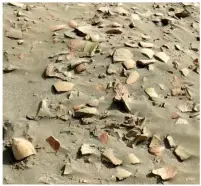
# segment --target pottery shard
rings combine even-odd
[[[126,84],[131,84],[135,83],[138,79],[139,77],[139,73],[136,71],[132,71],[134,72],[131,72],[127,80],[126,79]]]
[[[124,16],[125,14],[125,16],[129,15],[129,12],[123,8],[121,7],[117,7],[113,9],[113,12],[117,13]]]
[[[124,31],[120,28],[112,28],[108,30],[105,32],[108,34],[120,34]]]
[[[155,90],[154,88],[146,88],[145,91],[150,98],[157,98],[158,96],[158,95]]]
[[[32,155],[36,154],[35,148],[34,147],[28,140],[21,138],[13,138],[12,141],[12,151],[14,156],[16,160],[21,160]]]
[[[183,76],[185,76],[185,77],[189,75],[190,71],[188,70],[190,69],[184,68],[180,70]]]
[[[166,53],[162,52],[159,52],[155,54],[155,57],[161,61],[165,63],[167,63],[168,62],[170,58]]]
[[[102,155],[104,160],[108,161],[114,165],[118,165],[122,164],[122,160],[121,160],[114,156],[113,151],[113,149],[109,148],[105,150]]]
[[[133,57],[133,55],[131,51],[127,49],[123,48],[118,48],[120,49],[116,49],[113,55],[113,61],[116,62],[123,62],[129,59],[132,59]]]
[[[189,159],[191,156],[192,155],[183,148],[185,147],[183,147],[181,145],[177,146],[177,147],[174,151],[174,152],[178,158],[182,161]]]
[[[115,65],[111,64],[109,66],[108,64],[107,72],[109,75],[116,74],[117,73],[117,69]]]
[[[120,181],[125,179],[132,175],[132,173],[122,168],[118,167],[116,169],[117,173],[116,174],[116,178]]]
[[[153,135],[152,139],[149,145],[150,148],[161,146],[161,142],[162,143],[160,138],[161,137],[157,135]]]
[[[75,111],[75,117],[90,117],[94,115],[98,115],[98,110],[96,108],[92,107],[84,107],[86,108],[82,108],[80,109]]]
[[[62,81],[58,81],[58,82],[54,84],[54,87],[57,92],[64,92],[71,91],[73,89],[74,85],[73,83],[66,82]]]
[[[131,14],[131,18],[133,21],[137,21],[141,19],[140,18],[138,14]]]
[[[82,155],[91,155],[92,154],[99,155],[99,152],[96,145],[90,144],[84,144],[82,145],[80,150]]]
[[[140,43],[139,41],[139,45],[144,48],[153,48],[154,46],[154,44],[146,42],[141,41]]]
[[[150,59],[153,58],[154,54],[153,50],[145,48],[144,47],[141,51],[141,53]]]
[[[171,148],[177,147],[176,146],[176,145],[174,141],[172,136],[168,135],[167,136],[166,138],[169,146]]]
[[[6,33],[6,37],[17,39],[22,39],[23,38],[22,33],[22,31],[18,29],[14,29],[12,28]]]
[[[90,99],[88,103],[87,101],[87,105],[91,107],[98,107],[99,103],[99,100],[97,99]]]
[[[136,62],[134,60],[130,59],[127,60],[123,62],[123,66],[128,70],[134,68],[136,66]]]
[[[185,125],[189,124],[188,121],[182,118],[178,118],[178,119],[175,123],[175,125]]]
[[[129,153],[128,156],[129,162],[132,164],[140,164],[141,162],[133,153]]]
[[[173,166],[167,166],[162,168],[161,168],[153,170],[152,169],[152,174],[156,175],[161,177],[162,180],[169,180],[175,177],[177,173],[177,168]]]
[[[82,64],[77,65],[75,68],[76,73],[80,73],[86,70],[86,64],[84,63],[80,63]]]

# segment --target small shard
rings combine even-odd
[[[191,156],[191,154],[185,150],[185,148],[180,145],[178,146],[177,146],[175,150],[174,151],[174,152],[178,158],[182,161],[189,159]]]
[[[115,65],[111,64],[109,66],[108,64],[107,73],[107,74],[112,75],[112,74],[116,74],[117,73],[117,69]]]
[[[178,118],[176,122],[175,121],[175,125],[188,125],[189,124],[188,121],[182,118]]]
[[[120,14],[118,15],[128,16],[129,14],[129,12],[123,8],[121,7],[117,7],[113,9],[113,12]]]
[[[177,108],[183,113],[187,112],[191,112],[192,110],[192,108],[188,105],[184,103],[177,106]]]
[[[72,83],[62,81],[58,81],[58,82],[54,84],[54,87],[56,91],[60,93],[61,92],[67,92],[72,90],[74,86],[74,84]]]
[[[49,117],[52,118],[57,116],[55,115],[51,112],[48,104],[47,99],[43,99],[40,104],[40,106],[39,110],[37,114],[37,117]]]
[[[141,41],[140,43],[139,41],[139,45],[143,48],[153,48],[154,46],[154,44]]]
[[[109,133],[106,132],[102,133],[99,137],[99,141],[103,144],[107,144],[108,138],[108,134]]]
[[[17,67],[11,64],[7,64],[9,65],[4,65],[3,68],[3,73],[8,73],[13,71],[19,68],[17,68]]]
[[[169,56],[168,57],[166,53],[162,52],[159,52],[155,54],[155,57],[161,61],[165,63],[167,63],[169,61],[170,57]]]
[[[150,59],[146,60],[138,60],[137,62],[137,66],[140,67],[145,67],[149,65],[154,64],[156,61],[153,59],[148,60]]]
[[[180,19],[181,18],[185,18],[190,16],[190,12],[189,11],[185,9],[186,10],[184,10],[181,12],[175,14],[175,16],[179,18]]]
[[[67,163],[65,166],[65,168],[63,174],[64,175],[69,175],[73,173],[74,171],[71,165],[72,164]]]
[[[129,153],[128,156],[129,162],[132,164],[140,164],[141,162],[133,153]]]
[[[82,108],[80,109],[75,111],[75,117],[90,117],[94,115],[98,115],[98,113],[99,113],[97,109],[93,107],[84,107],[86,108]]]
[[[112,28],[110,29],[109,29],[105,32],[108,34],[120,34],[124,31],[120,28]]]
[[[134,68],[136,66],[136,62],[134,60],[130,59],[127,60],[123,62],[123,66],[128,70]]]
[[[168,135],[167,135],[166,139],[170,148],[175,148],[176,146],[176,145],[174,141],[172,136]]]
[[[145,48],[144,47],[141,51],[141,53],[150,59],[153,58],[154,54],[153,50]]]
[[[139,21],[140,19],[139,15],[137,14],[131,14],[131,19],[134,21]]]
[[[184,68],[180,70],[183,76],[185,76],[185,77],[189,75],[190,71],[188,70],[190,69]]]
[[[148,96],[152,99],[153,98],[158,98],[158,94],[156,92],[154,88],[146,88],[145,91]]]
[[[82,155],[91,155],[92,154],[99,155],[99,152],[96,145],[90,144],[84,144],[82,145],[80,150]]]
[[[117,180],[121,181],[122,180],[123,180],[131,176],[132,174],[132,173],[122,168],[118,167],[116,169],[117,172],[116,175]]]
[[[116,157],[115,156],[113,152],[113,149],[109,148],[107,149],[103,152],[102,156],[105,161],[108,161],[114,165],[118,165],[122,164],[122,160],[121,160]]]
[[[160,137],[161,136],[153,135],[152,139],[149,145],[149,148],[161,146],[161,142],[162,144]]]
[[[52,136],[51,136],[47,138],[46,141],[51,147],[51,148],[57,152],[60,148],[60,143],[57,139]]]
[[[128,47],[135,48],[139,48],[138,44],[137,43],[129,42],[125,42],[124,45]]]
[[[173,166],[167,166],[162,168],[161,168],[153,170],[152,169],[152,174],[162,177],[160,178],[165,181],[168,180],[169,180],[175,177],[177,173],[177,168]]]
[[[55,25],[50,27],[50,30],[54,32],[55,31],[56,31],[66,28],[66,25],[62,24],[60,25]]]
[[[90,99],[88,103],[87,101],[87,106],[94,107],[98,107],[99,104],[99,100],[97,99]]]

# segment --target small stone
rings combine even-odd
[[[50,27],[51,32],[52,31],[56,31],[66,28],[66,25],[62,24],[63,25],[55,25]]]
[[[140,19],[139,15],[137,14],[131,14],[131,19],[134,21],[139,21]]]
[[[141,53],[150,59],[153,58],[154,54],[153,50],[144,48],[141,50]]]
[[[131,84],[135,83],[138,79],[139,77],[139,73],[136,71],[132,71],[134,72],[131,72],[127,80],[126,79],[126,84]]]
[[[170,148],[172,148],[176,147],[176,145],[172,137],[173,136],[167,135],[166,139]]]
[[[87,101],[87,105],[91,107],[98,107],[99,103],[99,100],[97,99],[90,99],[88,103]]]
[[[123,44],[125,45],[125,46],[133,48],[139,48],[138,44],[137,43],[127,42]]]
[[[139,45],[143,48],[153,48],[154,46],[154,44],[141,41],[140,43],[139,41]]]
[[[6,34],[6,38],[7,37],[15,39],[22,39],[22,31],[18,29],[11,28]]]
[[[181,18],[185,18],[190,16],[191,15],[189,11],[186,9],[181,12],[175,14],[176,17]]]
[[[148,65],[148,69],[149,71],[153,71],[154,69],[154,65],[150,64],[152,65]]]
[[[182,161],[189,159],[191,156],[191,154],[186,151],[185,148],[180,145],[178,146],[177,147],[174,151],[174,152],[178,158]]]
[[[102,155],[103,160],[108,161],[114,165],[118,165],[122,164],[122,160],[121,160],[114,156],[113,151],[113,149],[109,148],[105,150]]]
[[[108,76],[104,73],[100,73],[102,74],[99,74],[98,78],[102,79],[107,77]]]
[[[136,66],[136,62],[134,60],[130,59],[127,60],[123,62],[123,66],[128,70],[134,68]]]
[[[156,135],[153,135],[152,139],[149,145],[149,149],[150,148],[161,146],[162,142],[160,136]]]
[[[100,41],[100,37],[99,34],[91,34],[90,37],[92,42],[99,42]]]
[[[165,88],[164,84],[159,84],[160,89],[162,90],[166,89]]]
[[[134,165],[135,164],[140,164],[141,162],[133,153],[129,153],[128,156],[129,162]]]
[[[185,77],[189,75],[190,71],[188,70],[190,69],[184,68],[180,70],[183,76],[185,76]]]
[[[78,26],[76,22],[74,20],[70,20],[68,23],[69,26],[74,29]]]
[[[113,29],[109,29],[105,32],[108,34],[120,34],[124,31],[120,28],[111,28]]]
[[[181,50],[181,46],[177,44],[175,45],[175,49],[180,51]]]
[[[24,40],[18,40],[17,44],[18,42],[18,45],[22,45],[24,42]]]
[[[121,7],[117,7],[112,11],[114,12],[124,16],[128,16],[129,14],[129,12],[123,8]]]
[[[121,49],[116,49],[113,55],[113,61],[116,62],[123,62],[129,59],[132,59],[133,57],[133,55],[131,51],[127,49],[123,48],[119,48]]]
[[[81,118],[81,122],[83,125],[87,125],[91,124],[95,122],[94,118]]]
[[[147,59],[149,60],[138,60],[137,62],[137,66],[140,67],[145,67],[155,63],[156,62],[155,59],[149,59],[151,60]]]
[[[40,104],[38,114],[37,112],[37,117],[47,117],[52,118],[57,116],[53,114],[50,110],[47,99],[43,99]]]
[[[57,92],[67,92],[72,90],[74,86],[74,84],[72,83],[67,82],[63,81],[58,81],[58,82],[54,84],[54,87]]]
[[[175,123],[175,125],[185,125],[189,124],[188,121],[182,118],[178,118],[178,119]]]
[[[142,39],[147,40],[151,39],[151,37],[147,35],[143,34],[142,37]]]
[[[120,181],[125,179],[131,176],[132,174],[132,173],[122,168],[118,167],[119,168],[116,168],[117,173],[116,174],[116,178]]]
[[[168,57],[166,53],[162,52],[159,52],[155,54],[155,57],[161,61],[165,63],[167,63],[169,61],[170,57],[169,56]]]
[[[65,166],[65,168],[63,174],[64,175],[69,175],[73,173],[74,171],[70,163],[67,163]]]
[[[177,173],[177,168],[173,166],[166,166],[166,167],[153,170],[152,169],[152,174],[162,177],[160,178],[165,181],[168,180],[169,180],[175,177]]]
[[[19,68],[11,64],[4,64],[3,67],[3,73],[8,73],[18,69]]]
[[[184,113],[187,112],[191,112],[192,110],[192,108],[188,105],[185,103],[178,105],[177,107],[180,111]]]

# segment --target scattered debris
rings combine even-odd
[[[58,81],[58,82],[54,84],[54,87],[55,89],[58,93],[63,92],[67,92],[72,90],[74,86],[74,84],[72,83],[62,81]]]
[[[117,180],[121,181],[122,180],[123,180],[131,176],[132,174],[132,173],[122,168],[118,167],[116,169],[117,172],[116,175]]]
[[[160,176],[161,179],[165,181],[168,180],[173,179],[177,174],[177,168],[174,166],[168,166],[161,168],[153,170],[152,169],[152,174],[159,176]]]
[[[174,151],[174,152],[178,158],[182,161],[189,159],[191,156],[191,154],[185,150],[185,148],[180,145],[176,147]]]
[[[105,150],[102,155],[103,160],[108,161],[114,165],[118,165],[122,164],[122,160],[121,160],[114,156],[113,151],[113,149],[109,148]]]
[[[90,144],[84,144],[82,145],[80,150],[82,155],[89,155],[93,154],[98,155],[100,154],[98,150],[96,145]]]

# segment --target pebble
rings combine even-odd
[[[133,153],[129,153],[128,156],[129,162],[134,165],[135,164],[140,164],[141,162]]]
[[[67,82],[63,81],[58,81],[58,82],[54,84],[54,87],[57,92],[67,92],[72,90],[74,86],[74,84],[72,83]]]
[[[178,105],[177,107],[180,111],[184,113],[187,112],[191,112],[192,110],[192,108],[188,105],[185,103]]]
[[[24,40],[19,40],[17,41],[18,45],[22,45],[24,42]]]
[[[183,76],[185,76],[185,77],[189,75],[190,71],[188,70],[190,69],[184,68],[180,70]]]
[[[22,31],[18,29],[11,28],[6,34],[7,37],[17,39],[22,39],[23,38],[22,33]]]
[[[113,29],[109,29],[105,32],[108,34],[120,34],[124,31],[120,28],[111,28]]]
[[[113,9],[113,12],[117,13],[124,16],[128,16],[129,14],[129,12],[123,8],[121,7],[117,7]]]
[[[153,48],[154,46],[154,44],[146,42],[141,41],[140,43],[139,41],[139,45],[143,48]]]
[[[145,91],[150,98],[157,98],[158,96],[158,95],[155,90],[154,88],[146,88]]]
[[[117,73],[117,69],[115,65],[111,64],[110,64],[107,69],[107,73],[110,75],[115,74]]]
[[[123,62],[123,66],[128,70],[134,68],[136,66],[136,62],[135,61],[131,59],[128,59]]]
[[[93,154],[98,155],[100,154],[98,150],[96,145],[92,144],[83,144],[80,149],[82,155],[89,155]]]
[[[165,63],[167,63],[169,61],[170,57],[168,56],[167,55],[165,52],[159,52],[155,54],[155,57],[161,61]]]
[[[69,26],[74,29],[78,26],[76,22],[74,20],[70,20],[68,23]]]
[[[132,59],[133,57],[133,55],[131,51],[127,49],[123,48],[118,48],[120,49],[116,49],[113,55],[113,61],[116,62],[123,62],[129,59]]]
[[[126,81],[126,84],[131,84],[135,83],[138,79],[139,77],[139,73],[137,71],[133,71],[133,73],[132,71]]]
[[[149,60],[138,60],[137,62],[137,66],[141,67],[145,67],[149,65],[154,64],[156,62],[155,59],[149,59],[151,60],[147,59]]]
[[[150,64],[152,65],[148,65],[148,69],[149,71],[153,71],[154,69],[154,65]]]
[[[168,166],[161,168],[153,170],[152,169],[152,174],[162,177],[160,178],[165,181],[168,180],[173,179],[177,174],[177,168],[173,166]]]
[[[191,154],[185,150],[186,149],[182,146],[180,145],[176,147],[174,151],[174,152],[178,158],[182,161],[189,159],[191,156]]]
[[[131,176],[132,174],[132,173],[122,168],[118,167],[116,169],[117,172],[116,175],[117,180],[121,181],[122,180],[123,180]]]
[[[121,160],[114,156],[113,149],[109,148],[105,150],[102,155],[103,159],[103,160],[111,162],[113,165],[118,165],[122,164],[122,160]]]
[[[138,44],[137,43],[127,42],[125,43],[124,44],[124,45],[132,48],[139,48]]]
[[[141,51],[141,53],[150,59],[153,58],[154,54],[153,50],[145,48],[144,47]]]
[[[78,65],[75,67],[75,69],[76,73],[80,73],[86,70],[86,63],[82,63]]]

